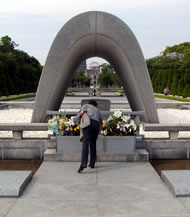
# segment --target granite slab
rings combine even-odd
[[[165,170],[161,171],[161,177],[162,179],[166,184],[172,192],[176,197],[185,197],[190,196],[190,170]]]
[[[0,197],[19,197],[22,192],[32,177],[32,172],[30,171],[0,171]]]

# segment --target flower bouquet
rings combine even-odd
[[[114,114],[110,115],[108,119],[108,120],[103,122],[102,134],[105,136],[131,136],[136,135],[137,130],[138,132],[139,127],[137,123],[135,123],[134,118],[133,118],[129,115],[123,115],[121,111],[117,110],[119,111],[115,111]]]
[[[74,116],[69,119],[65,116],[67,115],[61,114],[63,115],[58,115],[48,120],[48,129],[54,132],[56,135],[61,136],[79,136],[80,134],[80,126],[75,124],[73,120],[74,118]]]

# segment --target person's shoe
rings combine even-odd
[[[82,167],[80,167],[77,172],[80,173],[82,172],[84,168]]]
[[[94,167],[95,169],[95,166],[90,164],[88,166],[93,169]]]
[[[84,169],[85,168],[87,167],[85,166],[80,166],[79,170],[78,168],[78,173],[81,173]]]

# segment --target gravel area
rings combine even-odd
[[[8,109],[6,110],[0,110],[0,123],[30,123],[33,109]],[[160,123],[181,123],[190,124],[190,110],[167,109],[166,109],[158,109],[158,112]],[[140,132],[141,134],[145,134],[145,137],[168,137],[168,133],[166,132],[143,132],[142,127],[141,126]],[[36,136],[39,137],[47,137],[48,133],[51,133],[49,132],[24,132],[24,137]],[[0,131],[0,137],[11,137],[13,133],[5,131]],[[180,132],[179,137],[190,137],[190,132]]]
[[[157,109],[158,112],[160,123],[173,124],[178,124],[176,123],[185,124],[190,124],[190,110],[186,110],[172,109]],[[141,126],[140,132],[141,134],[145,134],[145,137],[149,138],[150,137],[158,138],[163,137],[168,137],[168,133],[166,132],[144,132]],[[179,134],[179,138],[185,138],[190,137],[190,132],[186,131],[184,132],[180,132]]]
[[[8,109],[4,110],[0,110],[0,123],[30,123],[31,121],[32,114],[33,110],[31,109]],[[23,137],[47,137],[49,133],[49,132],[40,131],[42,132],[34,131],[27,131],[23,133]],[[0,137],[12,137],[12,132],[10,131],[0,131]]]

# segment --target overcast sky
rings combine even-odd
[[[25,0],[1,0],[0,7],[0,37],[8,35],[19,45],[18,49],[22,50],[38,59],[42,65],[44,64],[51,45],[56,35],[65,23],[74,16],[83,12],[95,10],[108,12],[122,19],[131,29],[136,36],[142,49],[145,59],[157,56],[165,46],[172,46],[186,41],[190,41],[190,0],[93,0],[95,1],[87,0],[33,0],[29,1]]]

